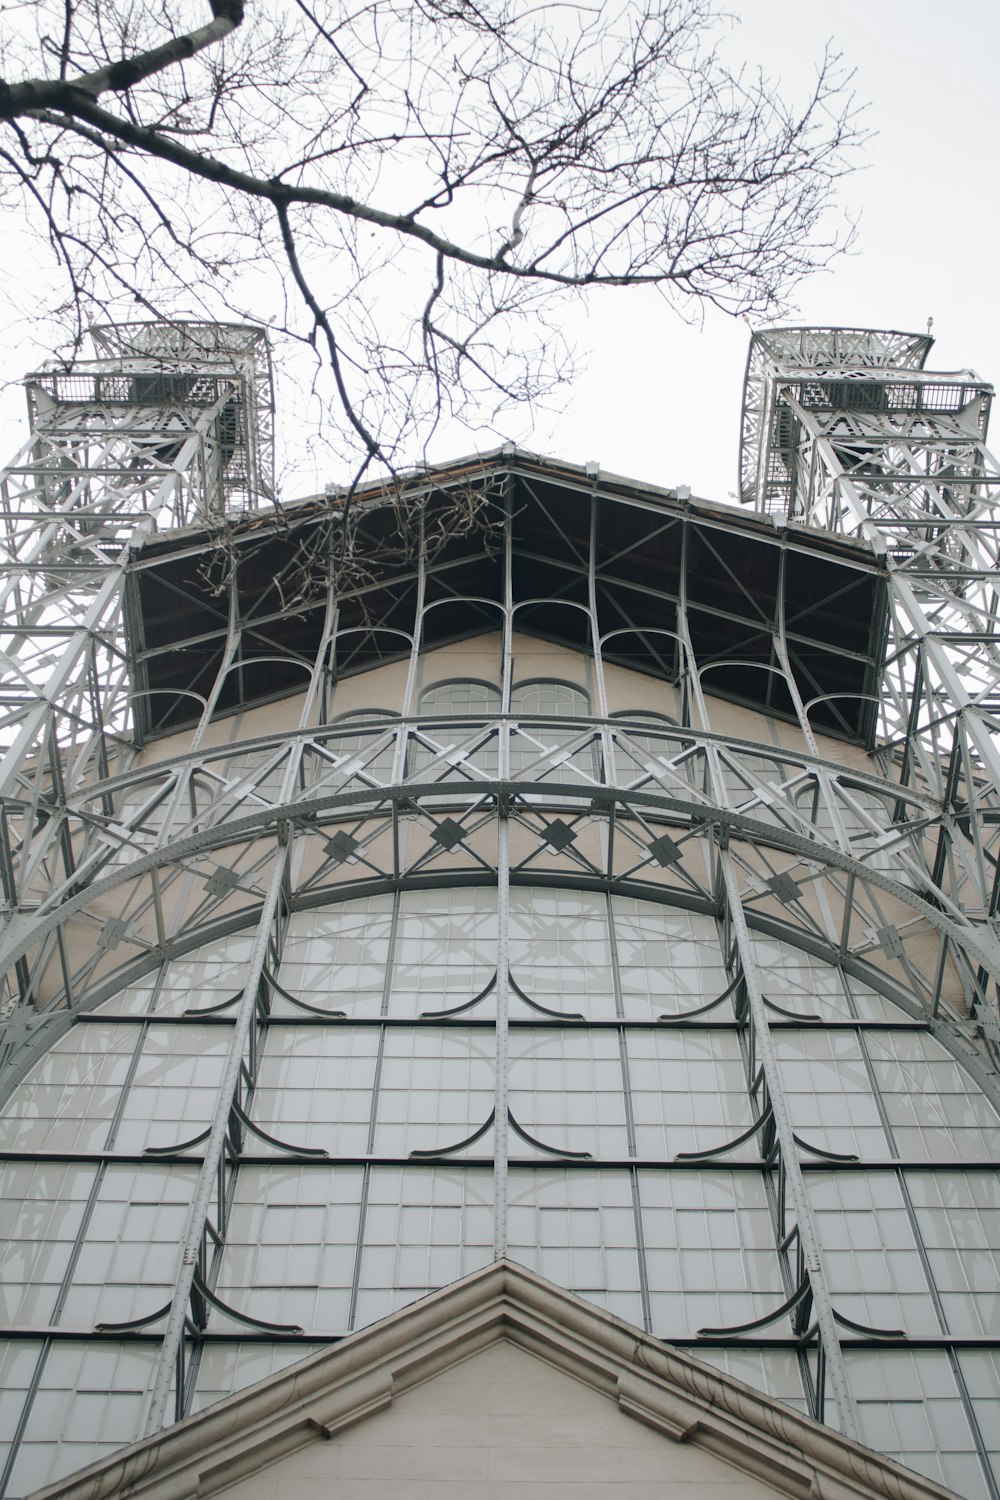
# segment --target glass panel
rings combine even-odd
[[[516,685],[511,692],[511,714],[526,721],[510,731],[510,777],[537,780],[549,779],[591,784],[598,776],[599,754],[594,732],[530,722],[540,716],[589,717],[591,710],[588,696],[580,689],[557,681],[539,680]]]
[[[714,1172],[665,1174],[640,1171],[638,1175],[653,1331],[659,1338],[692,1337],[702,1328],[719,1328],[744,1323],[772,1312],[786,1300],[763,1180],[755,1174]],[[778,1337],[788,1332],[787,1319],[767,1330]]]
[[[753,947],[765,999],[780,1009],[802,1017],[817,1016],[825,1020],[850,1019],[854,1015],[840,973],[836,968],[774,938],[754,936]]]
[[[333,1155],[364,1155],[368,1152],[372,1093],[375,1078],[379,1039],[377,1029],[345,1027],[332,1028],[273,1025],[268,1028],[266,1050],[260,1061],[257,1084],[252,1097],[251,1116],[264,1130],[290,1145],[324,1149]],[[257,1138],[251,1147],[256,1154],[266,1154],[273,1149]]]
[[[158,1016],[175,1016],[191,1011],[219,1006],[231,998],[239,998],[244,987],[247,963],[253,945],[253,932],[241,932],[201,945],[182,957],[177,957],[120,991],[101,1008],[116,1015],[147,1015],[152,1008]],[[162,971],[162,980],[157,991],[155,1005],[150,1004]]]
[[[391,783],[400,728],[394,717],[381,714],[377,709],[343,715],[336,725],[335,732],[324,731],[318,739],[318,747],[304,754],[300,769],[300,775],[306,788],[313,796],[321,790],[339,790],[349,785],[359,788],[387,785]],[[368,727],[351,730],[347,727],[352,718],[364,722]],[[372,720],[385,720],[373,727]]]
[[[987,1490],[969,1427],[946,1351],[899,1351],[855,1352],[846,1349],[843,1357],[857,1406],[863,1441],[970,1500],[985,1500]]]
[[[499,688],[478,680],[461,679],[435,684],[425,689],[420,696],[420,714],[430,716],[453,715],[487,717],[500,712],[501,697]]]
[[[88,1022],[79,1024],[58,1040],[13,1093],[0,1120],[0,1145],[12,1149],[62,1151],[103,1150],[140,1033],[138,1025]]]
[[[509,1108],[515,1120],[529,1135],[551,1150],[565,1150],[621,1158],[629,1155],[619,1038],[614,1031],[588,1032],[515,1030],[510,1035]],[[532,1156],[536,1149],[513,1133],[508,1144],[512,1156]]]
[[[207,769],[221,779],[222,784],[215,782],[213,789],[217,802],[225,801],[228,816],[246,816],[259,807],[269,806],[278,801],[289,765],[289,752],[286,746],[277,747],[272,746],[263,749],[230,754],[224,757],[216,757],[207,763]],[[289,795],[296,794],[294,784]]]
[[[458,1172],[439,1167],[407,1168],[376,1167],[372,1169],[361,1261],[356,1326],[362,1327],[430,1292],[491,1262],[493,1258],[493,1183],[491,1170]]]
[[[993,1350],[964,1350],[959,1353],[958,1359],[981,1437],[990,1459],[995,1479],[1000,1480],[1000,1352]]]
[[[651,777],[669,786],[684,777],[684,770],[678,766],[672,773],[668,763],[679,753],[687,742],[660,716],[636,710],[628,710],[613,716],[613,753],[615,783],[624,788],[643,786]],[[618,719],[623,719],[631,723],[647,721],[651,729],[662,731],[646,733],[622,726]]]
[[[242,1167],[238,1175],[235,1198],[217,1286],[218,1296],[235,1308],[265,1321],[303,1326],[308,1332],[341,1333],[348,1331],[363,1185],[362,1167],[286,1166]],[[204,1359],[198,1391],[226,1393],[219,1381],[230,1378],[228,1362],[206,1369]],[[210,1328],[238,1333],[241,1326],[213,1308]]]
[[[856,1035],[849,1032],[825,1032],[818,1028],[807,1031],[783,1031],[774,1033],[773,1040],[781,1070],[793,1125],[808,1145],[838,1153],[884,1159],[890,1152]]]
[[[85,1328],[144,1317],[170,1302],[188,1222],[191,1199],[197,1179],[197,1167],[112,1165],[106,1168],[75,1266],[62,1313],[62,1321],[70,1327]]]
[[[294,913],[289,920],[283,956],[278,977],[283,990],[324,1011],[347,1010],[354,1014],[378,1015],[381,1009],[392,928],[393,897],[387,893],[347,902],[335,906]],[[272,1015],[298,1017],[304,1013],[279,994],[274,995]]]
[[[495,1103],[495,1037],[493,1031],[467,1032],[455,1029],[423,1028],[413,1031],[390,1030],[386,1033],[380,1075],[374,1151],[379,1155],[402,1156],[416,1150],[447,1149],[468,1137],[487,1121]],[[478,1142],[469,1149],[478,1155],[492,1150],[492,1142]]]
[[[140,1437],[156,1350],[154,1345],[58,1342],[50,1347],[13,1472],[9,1492],[21,1496],[76,1471]]]
[[[497,777],[499,765],[497,735],[492,729],[484,733],[482,726],[422,724],[411,732],[407,764],[410,777],[429,770],[429,779],[469,777],[491,779]],[[474,680],[455,680],[434,685],[424,690],[420,699],[420,714],[428,719],[447,715],[469,720],[492,719],[500,711],[501,697],[499,688]]]
[[[496,971],[497,897],[495,887],[463,890],[405,892],[400,896],[398,923],[389,1008],[391,1016],[413,1016],[459,1006],[473,998],[489,984]],[[490,994],[469,1015],[481,1020],[495,1017],[495,994]]]
[[[1000,1156],[1000,1117],[974,1080],[935,1039],[922,1032],[880,1032],[867,1035],[868,1052],[897,1148],[904,1158],[958,1160]]]
[[[0,1474],[5,1467],[9,1457],[12,1440],[22,1415],[26,1396],[34,1376],[39,1355],[39,1344],[34,1341],[2,1340],[0,1344]]]
[[[510,924],[509,951],[511,976],[529,998],[562,1013],[582,1012],[589,1019],[612,1018],[616,1015],[606,897],[595,893],[514,887],[510,893]],[[531,1010],[514,995],[510,1014],[530,1017]]]
[[[49,1324],[98,1169],[93,1166],[78,1165],[14,1163],[0,1166],[0,1316],[7,1325]]]
[[[628,1057],[637,1154],[640,1158],[673,1159],[678,1153],[711,1149],[728,1143],[750,1127],[753,1121],[737,1034],[706,1028],[630,1033],[628,1037]],[[753,1138],[741,1150],[741,1156],[760,1157],[759,1145]]]
[[[251,931],[231,934],[224,938],[202,945],[183,957],[172,960],[166,967],[156,1006],[156,1014],[177,1015],[189,1010],[205,1009],[219,1005],[231,997],[241,996],[246,980],[246,972],[255,934]]]
[[[643,1324],[635,1221],[629,1177],[625,1172],[552,1169],[525,1170],[518,1167],[509,1174],[508,1251],[511,1258],[641,1328]]]
[[[118,1139],[132,1153],[150,1147],[169,1147],[193,1138],[210,1125],[214,1117],[218,1092],[231,1039],[231,1027],[223,1025],[172,1026],[168,1024],[150,1024],[126,1098]]]
[[[941,1330],[899,1183],[895,1177],[880,1172],[869,1177],[845,1173],[840,1176],[810,1173],[807,1181],[829,1286],[837,1311],[862,1326],[886,1330],[901,1330],[910,1335],[935,1335]]]
[[[919,1228],[950,1331],[958,1335],[987,1335],[1000,1338],[1000,1181],[992,1174],[974,1172],[964,1176],[954,1173],[908,1173],[906,1179]]]
[[[612,900],[624,1015],[631,1020],[654,1020],[660,1013],[674,1015],[693,1010],[722,994],[729,984],[720,952],[715,921],[709,916],[615,895]],[[713,1014],[715,1019],[733,1018],[732,1002],[728,1001]]]
[[[588,694],[581,689],[562,682],[545,679],[540,679],[517,684],[511,690],[511,714],[585,717],[590,715],[590,704]]]

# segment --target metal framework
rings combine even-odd
[[[5,1330],[34,1352],[0,1492],[14,1494],[53,1349],[69,1343],[147,1351],[146,1432],[193,1409],[206,1351],[237,1338],[295,1352],[342,1335],[358,1319],[366,1220],[380,1172],[465,1172],[490,1183],[491,1255],[509,1253],[512,1186],[540,1163],[625,1184],[636,1228],[637,1322],[712,1357],[790,1355],[811,1413],[863,1438],[851,1361],[869,1352],[928,1350],[946,1360],[982,1494],[1000,1495],[983,1407],[965,1360],[970,1349],[1000,1363],[1000,1333],[952,1326],[910,1185],[916,1172],[953,1178],[955,1159],[900,1149],[870,1044],[879,1027],[945,1047],[996,1115],[1000,759],[993,739],[997,468],[982,446],[990,391],[971,375],[924,375],[927,340],[861,330],[778,331],[754,336],[748,372],[742,472],[753,515],[510,450],[344,498],[335,493],[280,510],[269,505],[271,408],[268,352],[258,333],[202,326],[99,331],[100,360],[29,381],[33,437],[0,484],[6,530],[3,643],[6,689],[1,831],[7,1023],[0,1046],[0,1097],[16,1100],[41,1058],[110,1018],[137,1023],[132,1059],[100,1144],[52,1153],[8,1133],[0,1162],[87,1162],[94,1178],[53,1306],[42,1323]],[[262,1114],[260,1072],[275,1027],[348,1037],[351,1019],[287,991],[280,969],[296,914],[391,896],[390,955],[409,895],[484,888],[496,892],[494,956],[484,985],[404,1020],[392,1011],[390,964],[372,1030],[376,1059],[365,1150],[299,1144]],[[361,1172],[349,1318],[341,1329],[277,1323],[225,1291],[233,1217],[247,1173],[278,1162],[310,1172]],[[715,1170],[761,1184],[781,1293],[746,1324],[678,1332],[658,1325],[646,1232],[649,1183]],[[849,1009],[825,1029],[854,1038],[883,1121],[885,1152],[838,1152],[796,1122],[781,1045],[819,1018],[777,1003],[759,953],[775,939],[895,1007],[891,1023]],[[150,1163],[188,1175],[191,1203],[167,1296],[112,1325],[62,1320],[110,1171]],[[846,1316],[817,1220],[816,1181],[891,1177],[927,1277],[934,1326],[892,1329]],[[643,1155],[630,1077],[639,1045],[667,1031],[736,1039],[750,1125],[709,1147]],[[493,1101],[465,1130],[398,1154],[378,1149],[379,1079],[395,1033],[490,1037]],[[603,1020],[528,992],[511,960],[511,899],[524,889],[587,892],[607,902],[614,1004]],[[512,1104],[512,1047],[529,1031],[570,1048],[607,1033],[620,1069],[625,1151],[573,1150]],[[628,898],[714,922],[725,981],[705,1005],[637,1018],[625,1013],[613,904]],[[143,1048],[155,1028],[219,1038],[213,1107],[168,1143],[132,1148],[124,1122]],[[237,992],[163,1013],[156,1009],[173,962],[250,932]],[[480,670],[459,672],[483,707],[443,711],[424,695],[436,651],[475,641]],[[527,641],[552,649],[550,704],[534,709],[522,683]],[[962,1166],[987,1178],[1000,1167],[998,1146]],[[142,990],[148,1009],[117,1009],[117,997]]]
[[[970,917],[995,930],[1000,890],[998,854],[1000,769],[997,627],[1000,560],[1000,467],[984,445],[993,389],[970,371],[931,373],[923,368],[932,341],[928,336],[852,329],[778,329],[754,335],[748,360],[741,454],[742,499],[774,515],[861,539],[885,562],[889,580],[888,645],[880,694],[885,721],[882,755],[885,773],[902,786],[927,788],[945,810],[941,830],[928,862],[933,883],[947,890]],[[973,1010],[996,1045],[995,1006],[983,998]]]

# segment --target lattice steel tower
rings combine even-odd
[[[6,1025],[0,1044],[0,1188],[10,1207],[0,1261],[0,1495],[22,1496],[263,1377],[497,1258],[517,1260],[705,1362],[921,1470],[973,1500],[1000,1500],[1000,1028],[997,1021],[1000,780],[996,639],[1000,471],[983,447],[991,390],[970,373],[925,374],[929,338],[867,330],[768,330],[751,341],[742,447],[743,510],[511,449],[280,506],[272,496],[272,399],[266,338],[245,328],[177,324],[98,331],[98,359],[28,380],[32,439],[0,481],[3,527],[2,964]]]
[[[995,939],[1000,883],[997,840],[1000,835],[1000,651],[998,647],[998,581],[1000,577],[1000,467],[984,445],[993,389],[970,371],[928,372],[922,369],[933,340],[929,336],[841,328],[772,330],[753,336],[748,362],[741,450],[741,499],[778,517],[863,540],[885,563],[889,585],[886,650],[879,699],[878,754],[888,778],[930,794],[941,813],[908,843],[920,885],[939,907],[979,925],[986,940]],[[996,989],[986,971],[966,975],[970,1010],[998,1055]],[[901,806],[895,819],[897,841],[910,817]],[[941,1001],[932,981],[927,1000],[935,1010]]]

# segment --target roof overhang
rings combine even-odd
[[[577,649],[592,651],[589,608],[596,608],[604,659],[675,682],[691,668],[686,638],[706,692],[788,719],[796,717],[777,647],[784,644],[798,692],[818,730],[868,744],[873,736],[886,624],[885,569],[867,548],[815,529],[777,524],[764,515],[518,451],[504,451],[360,488],[349,499],[336,492],[230,521],[212,530],[187,529],[158,535],[134,557],[128,580],[128,636],[138,725],[143,738],[171,732],[195,721],[232,644],[231,619],[241,621],[237,649],[216,707],[223,713],[299,691],[322,640],[331,576],[340,614],[331,672],[339,678],[406,655],[416,622],[419,564],[418,515],[432,543],[426,557],[424,649],[498,629],[504,590],[504,550],[508,528],[518,630]],[[351,532],[349,563],[343,561],[344,514]]]

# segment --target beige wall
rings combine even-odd
[[[229,1500],[465,1500],[687,1500],[770,1500],[778,1491],[695,1446],[673,1442],[623,1413],[615,1402],[508,1342],[497,1343],[397,1398],[390,1407],[325,1442],[318,1439],[287,1458],[218,1492]]]
[[[498,631],[424,652],[417,671],[417,698],[423,689],[442,680],[467,677],[500,683],[501,637]],[[595,715],[599,712],[592,656],[515,632],[513,639],[514,682],[541,677],[559,678],[589,692]],[[708,728],[715,733],[796,752],[811,753],[798,726],[771,718],[750,709],[707,695]],[[343,680],[335,686],[331,708],[332,717],[372,707],[402,713],[408,663],[395,662]],[[202,745],[207,749],[299,727],[305,694],[295,694],[279,701],[216,719],[209,727]],[[660,713],[676,719],[679,710],[678,691],[672,684],[608,663],[604,670],[608,709],[612,714],[635,710]],[[835,764],[871,774],[879,774],[878,767],[862,748],[817,734],[817,752]],[[151,742],[137,757],[135,768],[151,766],[185,753],[191,745],[191,730]]]

